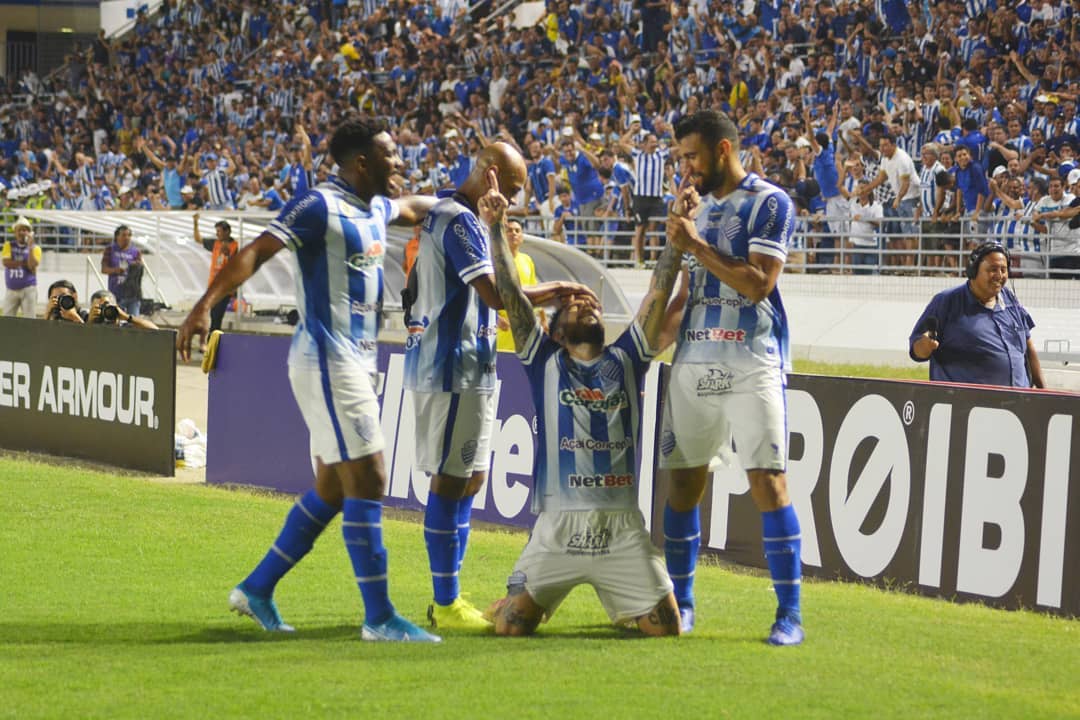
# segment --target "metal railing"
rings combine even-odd
[[[854,245],[848,234],[851,218],[798,216],[785,268],[787,272],[806,273],[936,275],[961,276],[972,248],[985,241],[995,241],[1010,250],[1012,276],[1030,278],[1080,279],[1080,269],[1057,267],[1056,258],[1080,258],[1080,230],[1057,234],[1037,233],[1007,235],[997,230],[997,219],[957,222],[951,229],[932,225],[929,218],[886,217],[864,246]],[[191,236],[191,213],[181,211],[124,213],[103,211],[77,214],[103,221],[103,230],[97,231],[74,225],[46,222],[35,223],[35,241],[45,250],[64,252],[101,251],[111,240],[111,228],[124,222],[132,226],[137,238],[186,238]],[[573,245],[608,267],[635,267],[636,260],[632,247],[637,225],[633,218],[622,216],[574,216],[564,222],[562,232],[557,234],[555,219],[538,215],[519,216],[527,233]],[[210,216],[228,218],[233,225],[233,235],[242,243],[254,238],[274,214],[235,211],[204,214],[204,235],[211,233]],[[645,263],[655,259],[666,241],[663,217],[652,217],[643,241]],[[0,230],[0,241],[12,238],[9,226]],[[1021,218],[1019,227],[1030,227],[1031,221]],[[900,224],[909,224],[910,230],[903,230]]]

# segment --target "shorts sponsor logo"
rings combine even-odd
[[[598,440],[591,438],[560,437],[560,450],[565,450],[614,451],[625,450],[631,447],[632,443],[630,438],[625,438],[617,440]]]
[[[490,338],[497,337],[497,333],[498,331],[497,326],[480,326],[477,330],[477,338]]]
[[[463,463],[467,466],[471,466],[475,459],[477,448],[477,441],[471,439],[466,441],[462,447],[461,456]]]
[[[723,328],[701,328],[699,329],[687,329],[684,333],[684,339],[688,342],[745,342],[747,336],[746,331],[741,329],[735,330]]]
[[[358,349],[365,352],[377,352],[377,343],[375,340],[367,339],[357,339],[356,344]]]
[[[607,528],[587,528],[583,531],[574,533],[570,538],[567,544],[567,553],[573,555],[603,555],[610,554],[611,531]]]
[[[579,474],[570,474],[568,477],[568,486],[571,488],[584,488],[607,489],[625,487],[632,487],[634,483],[633,475],[629,474],[593,474],[589,475]]]
[[[575,390],[567,389],[559,392],[559,400],[561,404],[573,407],[582,407],[594,412],[602,412],[628,407],[628,398],[625,391],[619,390],[609,395],[605,395],[602,390],[594,388],[579,388]]]
[[[664,430],[661,436],[660,443],[660,448],[662,455],[666,457],[671,455],[674,451],[676,447],[676,440],[674,432],[670,430]]]
[[[706,375],[699,378],[697,385],[697,395],[700,397],[720,395],[729,392],[732,387],[733,374],[729,371],[719,368],[708,368]]]

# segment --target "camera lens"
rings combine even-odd
[[[119,315],[119,311],[116,306],[109,304],[103,304],[101,307],[101,315],[105,322],[112,323],[117,322]]]
[[[57,300],[58,307],[63,310],[71,310],[76,306],[75,298],[70,295],[60,295]]]

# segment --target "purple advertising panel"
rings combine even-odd
[[[207,483],[260,486],[294,494],[308,490],[313,484],[308,432],[291,392],[287,372],[288,337],[225,335],[221,338],[216,365],[209,379]],[[534,516],[530,509],[536,418],[525,372],[514,353],[499,353],[497,364],[498,384],[497,415],[492,429],[490,478],[474,502],[474,517],[478,520],[529,528]],[[385,503],[392,508],[421,509],[426,505],[429,481],[425,473],[413,469],[416,445],[415,420],[409,397],[403,390],[404,357],[401,345],[381,344],[378,353],[378,392],[382,409],[382,427],[386,443],[384,454],[388,482]],[[652,516],[652,442],[643,449],[640,499],[645,517]],[[646,403],[641,426],[647,437],[652,437],[656,403]],[[646,397],[655,397],[658,373],[652,371],[646,378]]]

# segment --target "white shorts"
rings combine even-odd
[[[662,555],[652,543],[639,510],[620,511],[571,511],[539,514],[527,544],[515,566],[508,585],[523,585],[534,601],[545,610],[545,617],[550,618],[573,587],[584,584],[592,585],[609,618],[616,624],[632,623],[654,609],[673,589]]]
[[[676,363],[672,368],[664,410],[659,447],[661,469],[677,469],[704,466],[719,452],[726,454],[733,448],[743,469],[785,470],[787,449],[786,413],[782,374],[778,368],[764,368],[747,373],[743,371],[736,373],[719,364]]]
[[[490,442],[495,411],[493,394],[474,392],[425,392],[409,391],[415,412],[416,467],[424,472],[468,479],[474,472],[488,470],[490,463]]]
[[[324,374],[316,362],[290,361],[289,378],[294,395],[310,434],[310,450],[314,467],[316,457],[326,465],[361,458],[383,451],[385,445],[380,422],[380,408],[370,372],[360,364],[346,360],[329,360]]]

